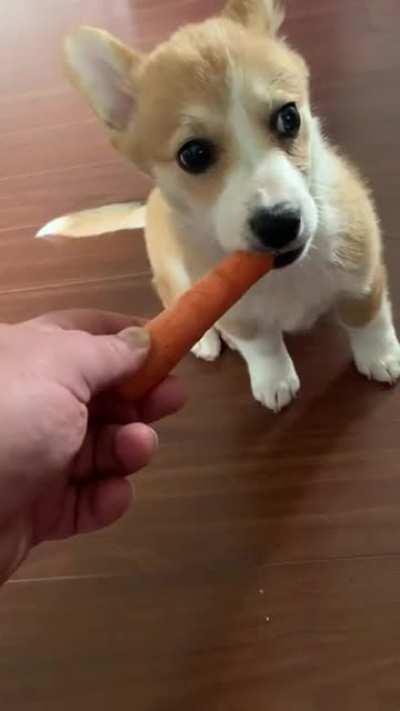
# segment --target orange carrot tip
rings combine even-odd
[[[211,271],[198,281],[171,306],[163,311],[145,326],[151,336],[151,346],[149,355],[142,369],[129,380],[120,385],[119,392],[126,399],[139,400],[156,387],[166,378],[182,359],[214,324],[261,278],[273,268],[273,257],[267,254],[240,252],[236,252],[229,255]]]

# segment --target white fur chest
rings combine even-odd
[[[290,332],[310,328],[321,315],[332,307],[341,288],[339,275],[333,266],[315,254],[309,255],[301,262],[279,271],[275,271],[267,276],[249,292],[230,313],[239,319],[251,319],[264,324],[268,327],[273,326],[284,332]]]

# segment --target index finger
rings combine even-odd
[[[182,408],[186,401],[186,393],[182,384],[176,377],[171,375],[140,403],[131,402],[119,396],[117,391],[107,391],[99,394],[91,404],[90,409],[91,416],[96,419],[115,424],[125,424],[136,422],[152,423],[173,414]]]
[[[29,323],[42,326],[59,328],[63,330],[77,330],[84,331],[93,335],[114,335],[132,326],[143,326],[147,321],[141,318],[118,313],[87,309],[76,309],[74,310],[60,311],[50,312],[44,315],[31,320]]]

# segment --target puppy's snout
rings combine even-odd
[[[251,232],[258,242],[266,249],[277,251],[285,250],[293,242],[298,238],[301,230],[301,216],[300,211],[286,203],[282,203],[269,208],[263,207],[258,207],[251,216],[249,222]]]

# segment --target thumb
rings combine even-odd
[[[116,335],[96,336],[90,336],[85,342],[84,347],[74,354],[76,366],[85,386],[87,402],[99,392],[111,387],[124,378],[135,373],[144,363],[150,348],[150,337],[147,331],[141,328],[131,327]]]

